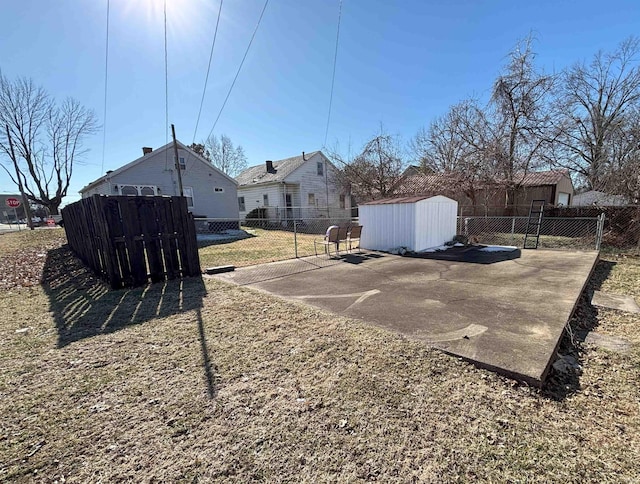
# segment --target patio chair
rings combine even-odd
[[[347,241],[348,251],[351,252],[353,245],[354,241],[358,241],[357,242],[356,248],[360,249],[360,240],[362,229],[362,225],[354,225],[356,226],[351,226],[348,235]]]
[[[339,253],[340,243],[344,244],[344,247],[348,247],[348,236],[349,228],[346,226],[342,227],[340,227],[338,231],[338,251]]]
[[[335,226],[331,226],[328,230],[325,236],[322,240],[314,239],[314,247],[315,255],[318,256],[317,245],[324,245],[324,251],[329,257],[331,256],[330,251],[331,246],[333,246],[337,256],[339,249],[339,227]]]

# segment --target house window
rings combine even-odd
[[[268,194],[263,194],[263,205],[265,206],[269,206],[269,203]]]
[[[214,187],[214,193],[222,193],[224,192],[224,188],[222,187]]]
[[[308,206],[315,206],[315,197],[314,193],[309,193],[308,196]]]
[[[148,196],[156,195],[158,190],[156,186],[146,185],[118,185],[118,192],[120,195],[131,196]]]
[[[317,162],[317,175],[322,176],[323,176],[324,172],[324,166],[322,162]]]
[[[339,201],[340,207],[341,209],[345,209],[345,195],[343,194],[342,193],[339,197]]]
[[[190,209],[194,207],[194,198],[193,191],[192,187],[183,187],[183,192],[184,196],[187,200],[187,205]]]
[[[186,165],[185,158],[183,157],[179,157],[179,166],[181,170],[185,170],[186,169]]]
[[[137,187],[133,186],[120,186],[120,193],[121,195],[132,196],[137,196],[138,192]]]
[[[239,209],[240,212],[244,212],[246,210],[245,205],[245,197],[238,197],[238,201]]]

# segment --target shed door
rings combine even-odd
[[[561,206],[569,206],[570,196],[570,194],[566,193],[560,192],[558,196],[558,205]]]

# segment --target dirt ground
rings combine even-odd
[[[600,333],[620,336],[633,343],[630,352],[622,354],[565,339],[559,351],[575,356],[580,366],[565,374],[553,370],[543,390],[537,390],[471,365],[392,332],[294,302],[288,302],[251,289],[197,278],[131,290],[110,291],[82,268],[56,240],[33,241],[10,234],[0,236],[0,271],[15,266],[13,254],[30,261],[29,276],[13,277],[3,287],[0,314],[0,480],[24,482],[165,481],[215,482],[286,481],[466,482],[471,480],[497,482],[635,482],[640,464],[639,316],[591,307],[585,295],[573,321],[573,329],[595,329]],[[640,260],[617,253],[600,262],[589,288],[640,296]]]

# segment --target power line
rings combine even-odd
[[[165,146],[169,144],[169,62],[167,52],[167,0],[164,0],[164,121],[165,125],[164,134],[164,142]],[[164,150],[164,168],[167,169],[167,162],[169,155],[168,150]]]
[[[330,121],[331,111],[335,80],[335,76],[338,50],[340,29],[341,16],[342,0],[340,0],[339,5],[339,11],[337,32],[335,48],[333,66],[332,80],[331,87],[329,104],[327,120],[325,133],[324,142],[323,146],[326,146]]]
[[[211,129],[207,138],[212,134],[214,130],[226,104],[234,87],[242,67],[244,63],[254,39],[259,27],[265,11],[270,0],[266,0],[260,16],[249,43],[243,57],[230,88],[222,105],[214,123]]]
[[[217,36],[218,28],[221,15],[223,0],[220,0],[220,4],[212,43],[211,48],[205,80],[203,90],[202,96],[199,109],[196,123],[193,136],[192,144],[195,143],[196,136],[203,106],[208,81],[214,48]]]
[[[217,34],[220,19],[223,0],[221,0],[218,13],[210,54],[204,86],[196,123],[193,136],[192,143],[192,148],[195,143],[198,128],[202,110],[205,97],[212,60]],[[192,166],[191,162],[192,154],[189,150],[185,163],[185,167],[189,168]]]
[[[109,20],[110,4],[110,0],[107,0],[106,23],[106,36],[105,59],[104,93],[104,112],[103,135],[102,153],[101,172],[101,176],[104,172],[104,167],[105,155],[106,143],[107,109],[107,102],[108,70],[108,63],[109,41]]]

